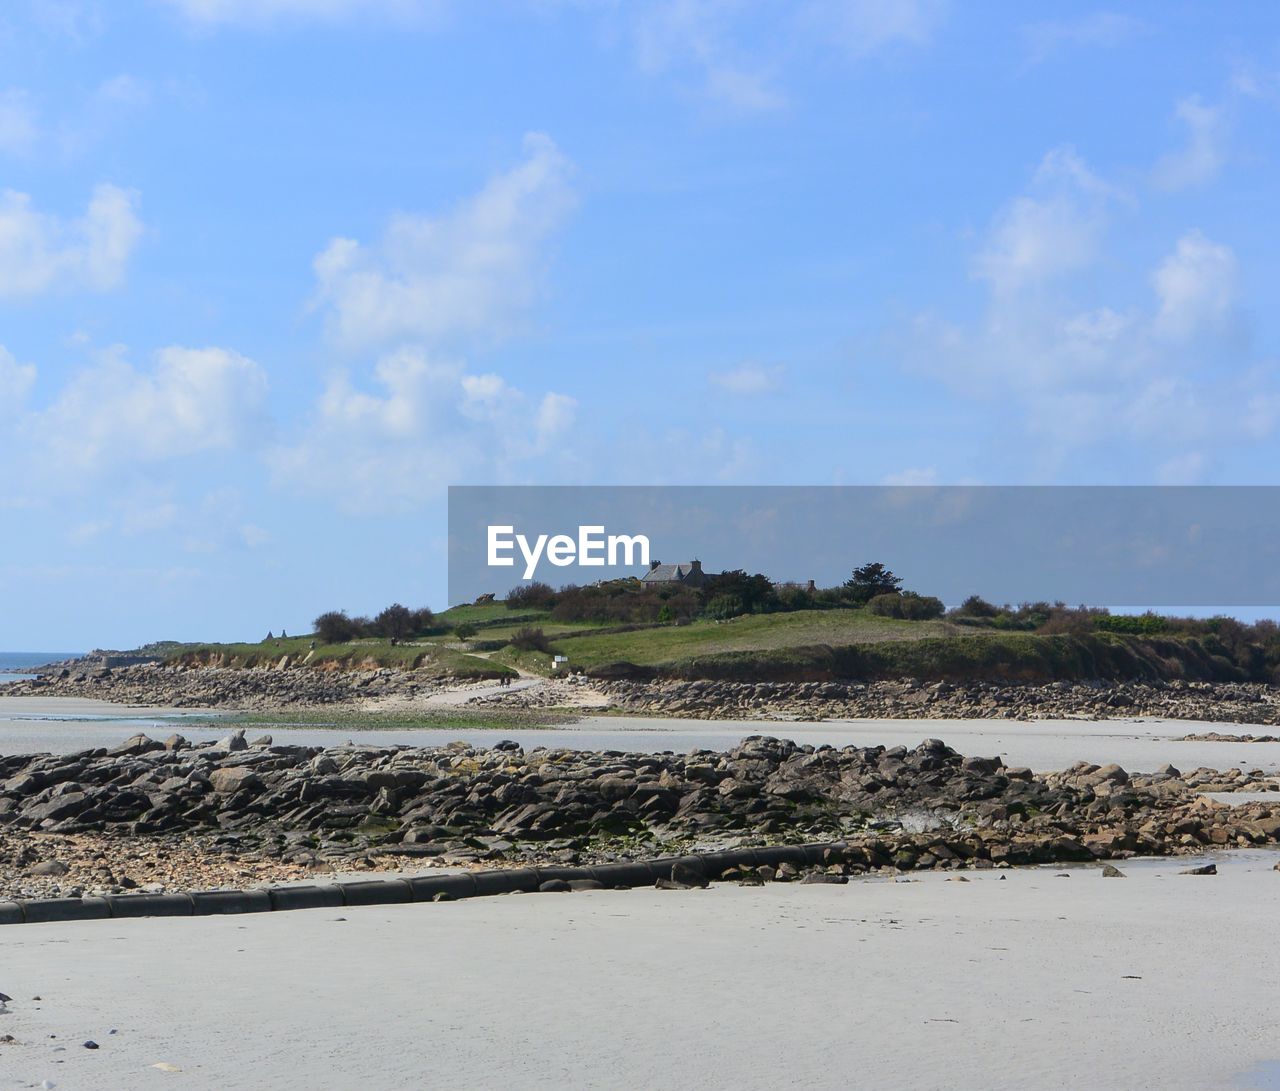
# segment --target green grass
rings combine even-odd
[[[423,641],[394,645],[383,639],[362,639],[345,644],[321,645],[311,650],[312,637],[293,637],[253,643],[185,645],[170,662],[229,667],[256,667],[281,665],[287,658],[289,666],[305,666],[317,669],[351,669],[387,667],[419,670],[441,677],[494,677],[511,672],[507,668],[432,641]]]
[[[707,621],[621,633],[582,634],[553,638],[552,651],[569,656],[569,665],[600,676],[792,681],[840,678],[1039,682],[1082,679],[1169,679],[1230,680],[1242,677],[1239,669],[1195,639],[1118,634],[1048,635],[993,630],[977,632],[943,621],[911,622],[883,618],[855,609],[747,616],[721,623]],[[548,673],[549,657],[519,662],[522,669]],[[507,650],[495,654],[495,661],[516,663]]]
[[[698,657],[737,652],[770,652],[811,645],[842,645],[918,639],[922,637],[947,635],[955,628],[942,621],[913,622],[877,617],[857,608],[772,614],[748,615],[723,622],[697,621],[685,626],[670,625],[622,633],[584,634],[554,639],[554,650],[569,657],[570,666],[591,669],[615,663],[656,666]]]
[[[583,622],[574,622],[564,623],[535,620],[509,624],[487,626],[479,631],[476,638],[484,641],[497,640],[508,640],[521,630],[527,628],[541,629],[548,637],[562,637],[583,634],[589,635],[594,631],[606,627],[603,623]]]
[[[521,609],[511,610],[502,602],[479,605],[465,604],[452,607],[445,611],[435,615],[437,624],[451,628],[460,623],[471,624],[481,628],[512,623],[538,623],[550,616],[549,611]]]

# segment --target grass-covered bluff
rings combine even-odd
[[[734,572],[714,576],[704,588],[645,588],[633,580],[555,590],[543,584],[522,585],[504,599],[456,606],[439,614],[394,605],[373,618],[350,618],[338,611],[320,615],[314,635],[270,637],[257,643],[172,645],[167,648],[170,663],[235,667],[303,667],[332,670],[385,668],[410,669],[440,678],[496,678],[518,672],[551,675],[555,656],[566,657],[560,669],[603,678],[765,681],[818,681],[831,679],[1013,682],[1171,680],[1276,682],[1280,677],[1280,629],[1270,621],[1247,626],[1229,618],[1183,619],[1153,615],[1112,615],[1106,610],[1042,603],[999,607],[975,597],[947,612],[937,599],[911,593],[882,565],[865,565],[839,588],[817,589],[773,584],[763,576]]]

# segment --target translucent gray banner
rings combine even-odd
[[[820,587],[838,585],[860,564],[880,560],[904,580],[905,587],[955,605],[974,593],[994,602],[1057,601],[1079,604],[1154,608],[1280,606],[1280,487],[1128,487],[920,486],[674,487],[458,486],[449,489],[449,595],[452,605],[507,591],[533,578],[556,586],[644,574],[652,563],[700,563],[706,573],[737,569],[764,573],[776,582],[814,582]],[[647,539],[647,563],[636,539]]]

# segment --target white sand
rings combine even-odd
[[[527,749],[538,746],[649,751],[733,748],[745,735],[768,734],[808,744],[914,746],[924,739],[937,736],[964,754],[999,755],[1011,766],[1025,765],[1039,771],[1060,770],[1081,759],[1101,764],[1115,761],[1130,771],[1150,772],[1168,762],[1185,771],[1199,767],[1280,770],[1280,743],[1180,742],[1182,736],[1217,731],[1224,734],[1275,733],[1270,727],[1159,719],[1089,720],[1062,719],[1035,721],[883,719],[818,722],[714,721],[642,717],[586,716],[579,723],[547,729],[424,729],[355,731],[350,728],[249,728],[251,734],[268,730],[277,742],[313,745],[342,745],[349,740],[368,745],[438,745],[460,739],[483,746],[505,737],[518,739]],[[94,700],[43,698],[0,698],[0,754],[71,751],[116,744],[140,730],[162,739],[175,730],[198,742],[226,734],[227,727],[196,728],[182,719],[199,713],[159,709],[133,709]]]
[[[1217,878],[1177,876],[1186,861],[1125,865],[1127,880],[1104,880],[1094,868],[972,873],[967,884],[928,874],[916,882],[856,881],[845,887],[797,886],[510,896],[435,905],[316,911],[242,917],[16,926],[0,929],[0,988],[18,998],[0,1028],[23,1044],[0,1046],[0,1088],[37,1086],[46,1078],[65,1088],[772,1087],[1179,1088],[1267,1086],[1242,1074],[1280,1058],[1280,1009],[1274,1004],[1280,954],[1272,939],[1280,892],[1271,854],[1253,852],[1220,857]]]

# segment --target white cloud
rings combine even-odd
[[[573,426],[577,402],[558,392],[532,397],[493,374],[470,374],[460,361],[438,359],[417,348],[403,348],[381,359],[375,367],[375,392],[360,389],[345,374],[332,378],[319,400],[315,417],[303,437],[274,449],[268,458],[278,479],[300,489],[332,493],[345,508],[362,509],[401,506],[435,494],[446,484],[465,480],[519,477],[530,461],[553,455]]]
[[[1114,48],[1135,36],[1142,28],[1141,22],[1131,16],[1114,12],[1097,12],[1074,20],[1050,21],[1034,24],[1025,28],[1024,35],[1027,43],[1030,63],[1039,63],[1061,48]]]
[[[162,0],[190,21],[200,25],[242,25],[261,26],[284,20],[319,22],[336,22],[345,20],[371,18],[412,21],[433,15],[445,6],[443,0]]]
[[[1168,190],[1177,190],[1203,185],[1217,175],[1225,160],[1225,120],[1221,110],[1204,104],[1198,96],[1190,96],[1177,103],[1175,114],[1178,120],[1187,129],[1187,139],[1184,147],[1162,158],[1153,171],[1153,181],[1158,187]]]
[[[834,4],[821,0],[807,4],[805,15],[819,27],[824,37],[839,44],[854,57],[866,57],[896,45],[921,46],[928,44],[945,12],[946,4],[940,0],[849,0]]]
[[[127,464],[164,462],[206,452],[237,449],[252,442],[263,428],[267,378],[255,362],[222,348],[194,349],[174,346],[157,352],[155,369],[144,373],[125,361],[118,350],[108,354],[101,362],[74,375],[48,408],[29,415],[26,424],[33,449],[49,460],[57,473],[87,473]]]
[[[37,140],[38,132],[36,113],[27,92],[17,88],[11,88],[0,92],[0,153],[23,154],[30,150]]]
[[[756,363],[745,363],[741,366],[726,371],[712,372],[708,375],[708,382],[727,393],[746,396],[764,394],[775,390],[781,385],[782,368],[775,366],[769,367]]]
[[[0,344],[0,425],[7,419],[16,419],[23,409],[28,395],[36,380],[36,368],[31,365],[21,365],[6,348]]]
[[[105,22],[99,0],[31,0],[30,8],[33,19],[46,33],[66,38],[76,44],[81,44],[102,32]]]
[[[1209,470],[1194,454],[1270,438],[1280,421],[1280,390],[1270,369],[1250,365],[1247,333],[1236,313],[1237,260],[1231,249],[1195,231],[1186,232],[1151,272],[1152,302],[1146,306],[1084,305],[1074,295],[1098,295],[1096,271],[1104,249],[1105,203],[1111,190],[1077,160],[1054,168],[1060,189],[1053,195],[1023,195],[1012,201],[981,245],[976,267],[991,289],[981,321],[951,325],[925,314],[918,317],[904,349],[914,369],[943,380],[961,396],[992,402],[1021,423],[1034,444],[1027,457],[1037,473],[1054,473],[1072,454],[1085,448],[1137,444],[1152,477],[1161,480],[1193,480]],[[1053,292],[1035,290],[1051,282]]]
[[[774,87],[770,61],[734,43],[734,27],[743,5],[732,0],[664,0],[633,9],[631,27],[639,69],[648,75],[669,75],[694,85],[711,100],[743,112],[770,111],[784,105],[785,98]]]
[[[928,43],[946,8],[944,0],[809,0],[798,4],[773,4],[756,0],[659,0],[630,6],[569,4],[571,8],[593,7],[627,12],[624,35],[633,43],[638,68],[645,74],[666,77],[684,90],[738,114],[774,112],[788,104],[782,84],[788,73],[818,53],[834,51],[858,61],[900,45],[918,47]]]
[[[0,298],[32,297],[50,290],[84,289],[107,292],[121,282],[129,258],[141,234],[142,225],[136,213],[137,195],[114,185],[98,185],[83,216],[69,222],[33,209],[29,195],[9,190],[0,192]]]
[[[882,480],[882,484],[889,486],[933,486],[940,483],[940,476],[936,466],[908,468],[885,475]]]
[[[1030,191],[1014,199],[997,217],[986,246],[975,261],[975,273],[1003,295],[1042,284],[1085,267],[1094,261],[1105,224],[1105,204],[1115,192],[1092,172],[1071,148],[1059,148],[1048,153],[1037,168]]]
[[[1160,305],[1155,325],[1161,333],[1184,337],[1205,329],[1220,326],[1230,313],[1235,299],[1238,269],[1235,255],[1229,247],[1214,243],[1198,231],[1191,231],[1180,238],[1173,254],[1166,258],[1152,276]]]
[[[1159,484],[1168,485],[1184,485],[1200,483],[1203,479],[1207,468],[1207,459],[1202,451],[1189,451],[1166,460],[1157,468],[1156,479]]]
[[[546,135],[531,134],[525,138],[526,159],[516,167],[491,179],[481,191],[439,218],[401,214],[391,220],[381,240],[369,246],[348,238],[334,238],[313,263],[318,282],[317,302],[328,309],[329,328],[334,338],[351,347],[413,338],[436,344],[460,337],[491,337],[508,333],[540,293],[545,261],[541,247],[574,203],[568,180],[570,164]]]

